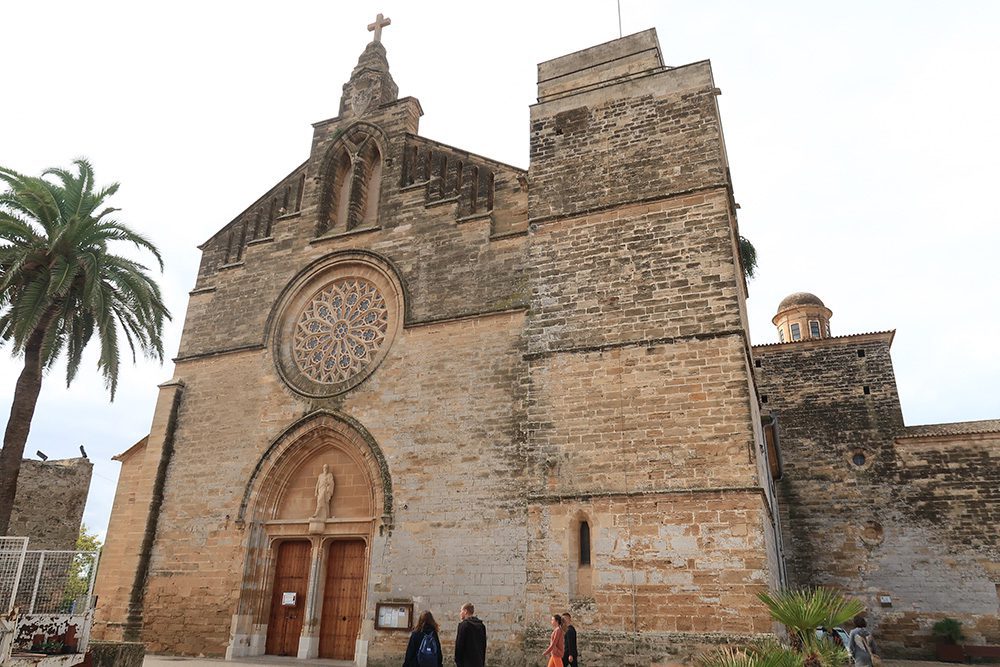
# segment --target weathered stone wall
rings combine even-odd
[[[522,314],[504,314],[477,320],[414,327],[405,331],[378,372],[338,403],[338,409],[360,421],[377,440],[391,466],[394,498],[393,530],[372,558],[366,616],[374,616],[374,602],[389,598],[412,598],[446,617],[470,598],[479,603],[496,634],[498,646],[518,631],[522,613],[519,603],[524,583],[524,502],[517,483],[522,465],[514,415],[520,402],[517,371]],[[152,652],[221,654],[228,643],[230,621],[241,584],[244,532],[235,520],[248,477],[271,440],[310,406],[287,390],[275,376],[269,353],[243,352],[178,364],[177,374],[185,383],[175,454],[171,462],[148,585],[143,638]],[[397,642],[394,632],[377,634],[370,655],[378,656],[381,642]],[[234,384],[244,389],[235,395],[225,390]]]
[[[758,476],[757,457],[760,451],[743,316],[743,281],[734,253],[735,225],[710,67],[705,63],[669,70],[663,68],[654,36],[646,33],[622,39],[613,58],[603,46],[539,65],[539,104],[533,107],[529,202],[528,435],[530,473],[527,613],[530,632],[543,638],[547,615],[571,607],[591,634],[582,646],[589,664],[651,664],[694,651],[711,632],[717,642],[735,634],[769,631],[771,623],[755,595],[776,582],[772,519],[768,513],[769,485]],[[577,569],[576,534],[582,521],[591,527],[592,573]]]
[[[135,551],[141,543],[149,504],[143,504],[144,490],[141,482],[147,438],[143,438],[127,451],[115,458],[121,465],[110,521],[95,584],[95,590],[99,592],[93,628],[93,636],[119,643],[122,639],[123,625],[127,615],[129,598],[135,577]]]
[[[736,253],[736,229],[714,89],[708,64],[665,70],[653,34],[645,33],[540,66],[540,104],[532,109],[532,163],[530,173],[415,136],[420,104],[408,97],[367,112],[363,123],[384,156],[377,225],[324,229],[333,150],[351,131],[351,117],[317,123],[310,160],[208,242],[186,320],[174,382],[162,390],[148,444],[125,463],[109,544],[122,558],[98,578],[108,637],[127,611],[128,575],[142,569],[141,549],[159,463],[169,458],[144,590],[142,637],[152,652],[221,655],[235,634],[249,651],[265,591],[241,592],[253,559],[268,546],[243,512],[249,479],[293,422],[317,413],[342,415],[364,428],[384,458],[390,481],[382,491],[392,502],[370,539],[363,632],[370,665],[399,664],[407,635],[372,628],[376,601],[412,599],[417,611],[430,607],[449,629],[462,602],[472,601],[489,628],[491,665],[524,665],[544,631],[547,614],[571,607],[579,616],[588,665],[646,664],[689,656],[709,644],[771,629],[755,594],[777,583],[775,527],[747,348],[744,287]],[[353,389],[331,398],[307,398],[286,386],[275,370],[272,317],[285,289],[302,270],[343,251],[365,254],[391,267],[403,290],[404,324],[377,369]],[[302,175],[301,202],[261,227],[256,219]],[[590,521],[593,562],[583,574],[575,561],[580,520]],[[174,395],[180,392],[172,452],[166,444]],[[297,492],[308,493],[311,478],[301,477]],[[136,514],[127,509],[134,482]]]
[[[191,296],[179,353],[180,358],[263,345],[272,306],[291,279],[311,262],[342,249],[365,249],[390,259],[407,289],[407,324],[526,306],[527,300],[523,278],[524,210],[511,201],[527,196],[522,171],[451,149],[421,142],[421,157],[430,154],[431,170],[412,183],[403,174],[406,148],[414,143],[409,133],[416,132],[419,104],[408,97],[365,119],[364,126],[385,143],[378,226],[318,233],[324,189],[329,186],[326,162],[329,153],[351,122],[334,119],[317,125],[311,156],[302,170],[306,177],[301,209],[276,218],[269,235],[247,246],[240,260],[224,264],[228,251],[226,229],[218,233],[203,246],[204,255],[196,286]],[[485,208],[485,192],[478,215],[466,217],[461,198],[438,196],[441,166],[453,185],[460,156],[465,158],[463,169],[470,169],[475,160],[483,164],[482,173],[493,169],[496,194],[491,200],[499,212],[521,208],[520,224],[505,220],[503,234],[494,234],[494,212]],[[447,154],[454,157],[443,164],[439,157]]]
[[[89,644],[88,655],[88,661],[83,665],[93,667],[141,667],[145,656],[145,648],[141,643],[131,642],[93,641]]]
[[[40,461],[26,459],[22,461],[8,534],[29,537],[29,549],[73,550],[76,545],[91,480],[93,465],[89,459],[82,458]]]
[[[754,348],[762,407],[777,418],[785,474],[779,484],[788,573],[792,585],[825,585],[839,588],[865,602],[880,642],[892,655],[928,655],[932,650],[931,625],[945,615],[961,619],[972,642],[1000,640],[997,587],[1000,571],[996,526],[1000,517],[998,462],[1000,438],[993,434],[914,438],[905,436],[889,350],[892,334],[868,334]],[[881,606],[879,597],[891,596],[891,606]]]

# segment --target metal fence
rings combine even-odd
[[[15,603],[16,594],[19,588],[22,577],[23,566],[26,559],[28,538],[24,537],[0,537],[0,614],[6,615],[12,610]]]
[[[15,602],[23,614],[64,614],[75,615],[82,614],[89,609],[99,552],[46,550],[26,552]]]

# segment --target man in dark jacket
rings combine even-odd
[[[574,666],[578,664],[577,634],[575,628],[572,624],[572,618],[570,613],[567,612],[562,615],[567,625],[565,632],[564,643],[565,646],[563,658],[563,663],[564,667]]]
[[[458,628],[455,646],[455,659],[456,667],[485,667],[485,661],[487,640],[485,624],[475,616],[475,610],[473,604],[467,603],[462,606],[460,613],[461,621]]]

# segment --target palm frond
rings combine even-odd
[[[758,594],[759,599],[765,604],[773,618],[801,636],[813,633],[817,628],[838,626],[862,611],[864,607],[859,601],[847,599],[837,591],[820,587],[808,589],[779,591],[773,594],[765,593]]]
[[[170,317],[158,285],[143,264],[113,253],[115,242],[128,244],[152,255],[163,270],[163,257],[150,239],[112,217],[119,211],[106,201],[120,189],[117,182],[99,189],[96,185],[92,164],[80,157],[68,168],[48,168],[40,177],[27,176],[0,166],[0,183],[8,187],[0,196],[0,343],[9,343],[13,354],[23,353],[30,338],[37,343],[46,369],[66,350],[68,384],[75,378],[87,343],[96,337],[99,347],[97,367],[113,397],[117,388],[122,335],[135,360],[140,350],[145,357],[163,359],[163,325]]]

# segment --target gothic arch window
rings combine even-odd
[[[334,151],[332,159],[328,164],[323,208],[319,233],[330,231],[343,232],[363,227],[373,226],[377,224],[383,165],[382,151],[374,137],[361,127],[348,132]]]

